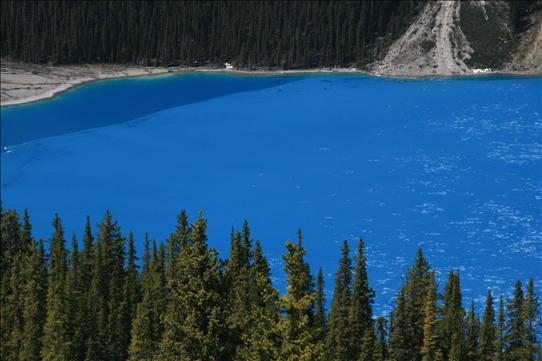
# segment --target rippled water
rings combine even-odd
[[[327,288],[331,292],[341,242],[363,236],[368,246],[370,283],[377,291],[378,312],[387,310],[405,269],[413,260],[417,247],[422,246],[443,283],[448,270],[460,269],[467,301],[484,296],[488,286],[499,292],[508,292],[514,281],[534,276],[540,290],[542,253],[542,78],[502,78],[399,80],[363,76],[339,75],[244,77],[215,74],[198,74],[147,79],[126,79],[88,84],[53,100],[2,109],[2,142],[8,147],[1,154],[1,192],[3,207],[28,208],[38,237],[48,237],[51,232],[50,220],[55,211],[61,214],[68,234],[81,232],[87,213],[97,222],[109,207],[126,230],[132,229],[140,241],[145,230],[160,241],[173,231],[177,212],[185,207],[193,219],[201,209],[209,220],[209,242],[226,256],[231,226],[239,226],[246,217],[269,255],[278,287],[285,286],[280,256],[286,239],[295,237],[297,227],[302,227],[313,273],[320,264],[326,275]]]

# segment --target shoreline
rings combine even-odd
[[[269,69],[260,69],[252,70],[219,68],[210,66],[202,67],[143,67],[103,64],[60,66],[48,66],[2,61],[2,96],[0,102],[0,107],[7,107],[31,103],[52,98],[62,93],[79,86],[101,80],[160,75],[173,75],[185,73],[219,73],[237,75],[287,75],[310,74],[359,74],[384,78],[408,80],[439,78],[461,78],[499,76],[541,76],[541,73],[522,71],[498,71],[451,74],[420,73],[416,74],[389,73],[385,74],[353,68],[326,68],[275,70]]]

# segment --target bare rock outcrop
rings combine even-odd
[[[498,71],[507,72],[538,73],[542,72],[542,11],[536,10],[529,18],[531,24],[528,30],[514,35],[512,28],[509,4],[505,1],[441,1],[429,1],[403,35],[398,38],[388,49],[383,59],[370,65],[368,69],[377,74],[397,76],[419,76],[467,74]]]

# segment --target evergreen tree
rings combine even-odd
[[[256,241],[253,254],[254,262],[252,269],[252,273],[255,281],[254,293],[254,303],[251,316],[252,322],[251,332],[248,332],[243,345],[237,352],[237,356],[239,360],[258,360],[262,361],[275,360],[278,358],[280,335],[277,331],[277,324],[279,317],[279,311],[278,294],[271,282],[271,275],[269,265],[263,253],[260,243]]]
[[[128,249],[127,253],[128,257],[127,262],[127,267],[123,292],[123,302],[122,309],[124,312],[124,318],[122,321],[124,328],[121,348],[126,351],[125,358],[126,359],[131,341],[130,337],[132,328],[132,320],[134,320],[136,313],[138,304],[140,300],[141,294],[140,286],[136,262],[137,258],[135,248],[133,235],[130,231],[128,239]]]
[[[7,297],[7,303],[6,307],[7,315],[6,320],[9,324],[9,333],[6,342],[4,345],[6,359],[11,360],[18,360],[22,351],[22,341],[24,321],[23,320],[23,295],[22,272],[24,256],[21,253],[14,256],[11,261],[12,261],[9,285],[9,293]]]
[[[439,346],[437,323],[437,303],[436,305],[437,292],[435,280],[435,274],[433,270],[430,277],[429,287],[424,305],[423,328],[423,344],[421,349],[422,361],[436,361],[440,359],[442,355]]]
[[[497,361],[504,361],[505,339],[504,341],[505,333],[505,316],[503,296],[501,293],[499,300],[497,327],[498,332],[497,347]]]
[[[396,302],[397,304],[390,330],[390,361],[421,361],[421,351],[424,337],[423,324],[423,311],[426,295],[429,290],[430,284],[430,280],[429,265],[423,255],[419,248],[414,265],[408,270],[405,283],[401,288]]]
[[[529,361],[540,360],[542,357],[542,353],[537,338],[538,332],[538,328],[540,324],[539,313],[539,307],[538,298],[535,292],[533,279],[531,278],[528,282],[527,286],[524,309],[525,313],[526,328],[527,356]]]
[[[317,338],[322,341],[326,340],[325,339],[327,326],[326,323],[325,298],[324,289],[324,279],[322,269],[320,268],[317,274],[316,292],[315,299],[315,325]]]
[[[66,361],[70,360],[70,349],[71,343],[69,337],[69,327],[68,302],[66,293],[67,287],[67,275],[68,269],[63,227],[59,218],[56,214],[53,220],[53,225],[55,230],[50,242],[50,259],[49,278],[47,298],[47,317],[44,327],[43,344],[41,350],[41,356],[43,361]]]
[[[464,355],[465,353],[464,360],[469,361],[480,361],[481,357],[480,348],[480,321],[478,315],[476,315],[474,307],[474,301],[472,301],[466,320],[465,348]]]
[[[91,312],[90,303],[89,299],[90,295],[89,291],[91,287],[91,283],[93,275],[93,268],[95,260],[94,255],[93,237],[89,218],[87,215],[83,239],[83,248],[79,255],[79,269],[77,282],[79,286],[79,293],[78,298],[74,301],[76,302],[78,311],[75,318],[74,326],[73,345],[74,359],[80,360],[84,360],[87,352],[87,344],[91,334],[94,330],[89,327],[93,322],[94,316]]]
[[[128,361],[151,360],[155,355],[158,350],[163,331],[163,327],[160,318],[161,314],[164,310],[162,305],[165,290],[161,281],[162,278],[160,260],[154,245],[152,258],[149,248],[149,239],[146,233],[144,243],[143,268],[141,276],[142,296],[142,300],[137,305],[135,317],[131,326],[131,337]]]
[[[92,277],[88,300],[89,314],[93,316],[88,322],[88,335],[86,355],[86,361],[99,360],[113,360],[117,358],[119,350],[110,353],[119,340],[117,335],[123,330],[117,319],[123,315],[118,313],[123,289],[123,240],[120,234],[120,229],[108,210],[98,226],[99,231],[96,238],[94,261]]]
[[[293,244],[290,240],[286,242],[286,254],[282,256],[285,263],[284,269],[286,273],[287,285],[287,292],[281,299],[281,303],[284,314],[278,325],[278,329],[282,337],[282,342],[278,359],[288,361],[315,360],[322,358],[323,345],[315,345],[313,332],[311,332],[313,315],[312,312],[315,295],[312,289],[312,278],[310,274],[308,263],[304,260],[306,251],[302,244],[301,230],[299,231],[297,242]]]
[[[175,232],[168,237],[167,258],[167,278],[168,288],[171,281],[178,276],[176,274],[177,269],[179,252],[180,252],[181,248],[186,247],[189,237],[190,231],[190,227],[185,209],[181,211],[177,218],[177,222]]]
[[[375,338],[374,357],[374,361],[386,361],[388,358],[387,332],[387,320],[381,316],[376,319],[375,326]]]
[[[360,361],[375,361],[374,354],[374,334],[372,328],[367,328],[362,339],[361,344],[359,355],[357,359]]]
[[[70,341],[69,359],[76,359],[82,355],[82,346],[79,342],[80,340],[78,337],[80,333],[76,329],[82,326],[77,323],[81,318],[80,300],[82,296],[83,290],[80,283],[81,278],[80,257],[77,240],[75,234],[72,236],[72,240],[69,259],[69,265],[66,288],[68,323],[68,337]]]
[[[332,354],[334,360],[350,360],[353,356],[349,337],[353,334],[350,327],[350,315],[352,292],[352,270],[350,252],[346,239],[341,247],[341,256],[338,269],[335,278],[335,285],[329,319],[328,339],[327,348]]]
[[[165,328],[163,338],[160,347],[159,360],[217,360],[222,358],[224,335],[224,319],[223,300],[220,292],[221,280],[221,271],[216,251],[208,249],[206,231],[207,222],[200,213],[197,220],[192,227],[190,245],[185,248],[181,249],[179,267],[179,280],[172,283],[172,293],[163,320]]]
[[[12,346],[13,342],[11,336],[13,331],[17,324],[14,319],[16,314],[13,309],[17,306],[11,303],[20,296],[13,295],[14,290],[11,284],[11,276],[14,256],[19,240],[20,229],[19,216],[16,211],[7,209],[6,212],[0,209],[0,312],[0,360],[7,361],[13,358],[13,350]]]
[[[488,289],[481,328],[480,339],[480,361],[494,361],[497,353],[498,337],[497,329],[495,325],[495,314],[492,295],[490,289]]]
[[[234,232],[232,229],[232,236],[230,250],[230,257],[227,263],[224,280],[228,303],[226,321],[228,325],[228,344],[230,348],[227,354],[231,354],[233,359],[238,358],[237,353],[244,353],[243,349],[251,333],[254,320],[252,318],[252,309],[254,305],[254,286],[252,268],[251,246],[252,242],[247,221],[244,221],[242,232]]]
[[[374,301],[374,292],[369,286],[367,271],[367,262],[365,252],[365,246],[361,237],[358,242],[358,246],[357,253],[355,257],[354,276],[352,284],[352,296],[350,304],[349,319],[349,323],[351,332],[350,337],[351,357],[358,360],[360,349],[359,351],[360,342],[367,334],[367,330],[371,330],[371,335],[373,334],[372,305]]]
[[[509,301],[507,305],[508,323],[506,327],[505,340],[506,344],[505,351],[505,357],[506,361],[524,361],[529,359],[527,344],[527,338],[525,306],[525,301],[521,281],[518,280],[515,285],[514,295],[513,299]]]
[[[21,340],[21,351],[18,357],[22,360],[35,361],[40,360],[41,340],[45,318],[44,315],[46,311],[45,306],[46,285],[42,276],[42,266],[39,251],[38,243],[32,238],[30,253],[26,256],[22,272],[23,286],[23,313],[23,326]]]
[[[443,298],[444,302],[442,310],[441,333],[441,338],[442,342],[441,346],[445,360],[454,361],[461,361],[464,357],[464,322],[465,312],[462,306],[462,298],[460,286],[460,278],[459,273],[453,272],[448,273],[448,280],[445,286]]]

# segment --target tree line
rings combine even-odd
[[[227,61],[243,68],[267,67],[288,68],[362,65],[375,59],[386,46],[403,32],[426,1],[415,0],[393,1],[132,1],[21,1],[7,0],[0,3],[1,56],[33,63],[67,64],[74,63],[128,63],[142,65],[222,65]]]
[[[300,230],[295,241],[287,241],[283,258],[287,284],[286,292],[282,295],[273,287],[270,267],[260,243],[253,240],[247,221],[239,230],[231,230],[229,258],[221,259],[216,251],[208,246],[206,232],[207,222],[200,213],[194,223],[190,223],[185,212],[180,212],[175,230],[164,242],[158,243],[145,236],[142,260],[137,259],[133,234],[124,235],[108,210],[94,232],[88,217],[81,242],[73,236],[68,250],[63,226],[58,215],[53,218],[53,232],[46,248],[45,241],[35,239],[27,211],[20,217],[16,210],[0,211],[1,240],[0,345],[0,360],[92,361],[149,360],[241,360],[434,361],[520,361],[541,360],[541,349],[537,334],[540,324],[538,301],[532,279],[524,286],[517,280],[513,296],[505,299],[502,294],[496,299],[488,289],[483,313],[477,314],[473,303],[464,308],[459,272],[450,272],[442,293],[438,291],[434,272],[420,249],[406,274],[389,317],[375,317],[373,310],[375,293],[369,284],[365,244],[360,238],[355,252],[350,251],[348,242],[343,242],[330,309],[326,310],[323,273],[321,269],[314,275],[305,259],[306,253]]]

